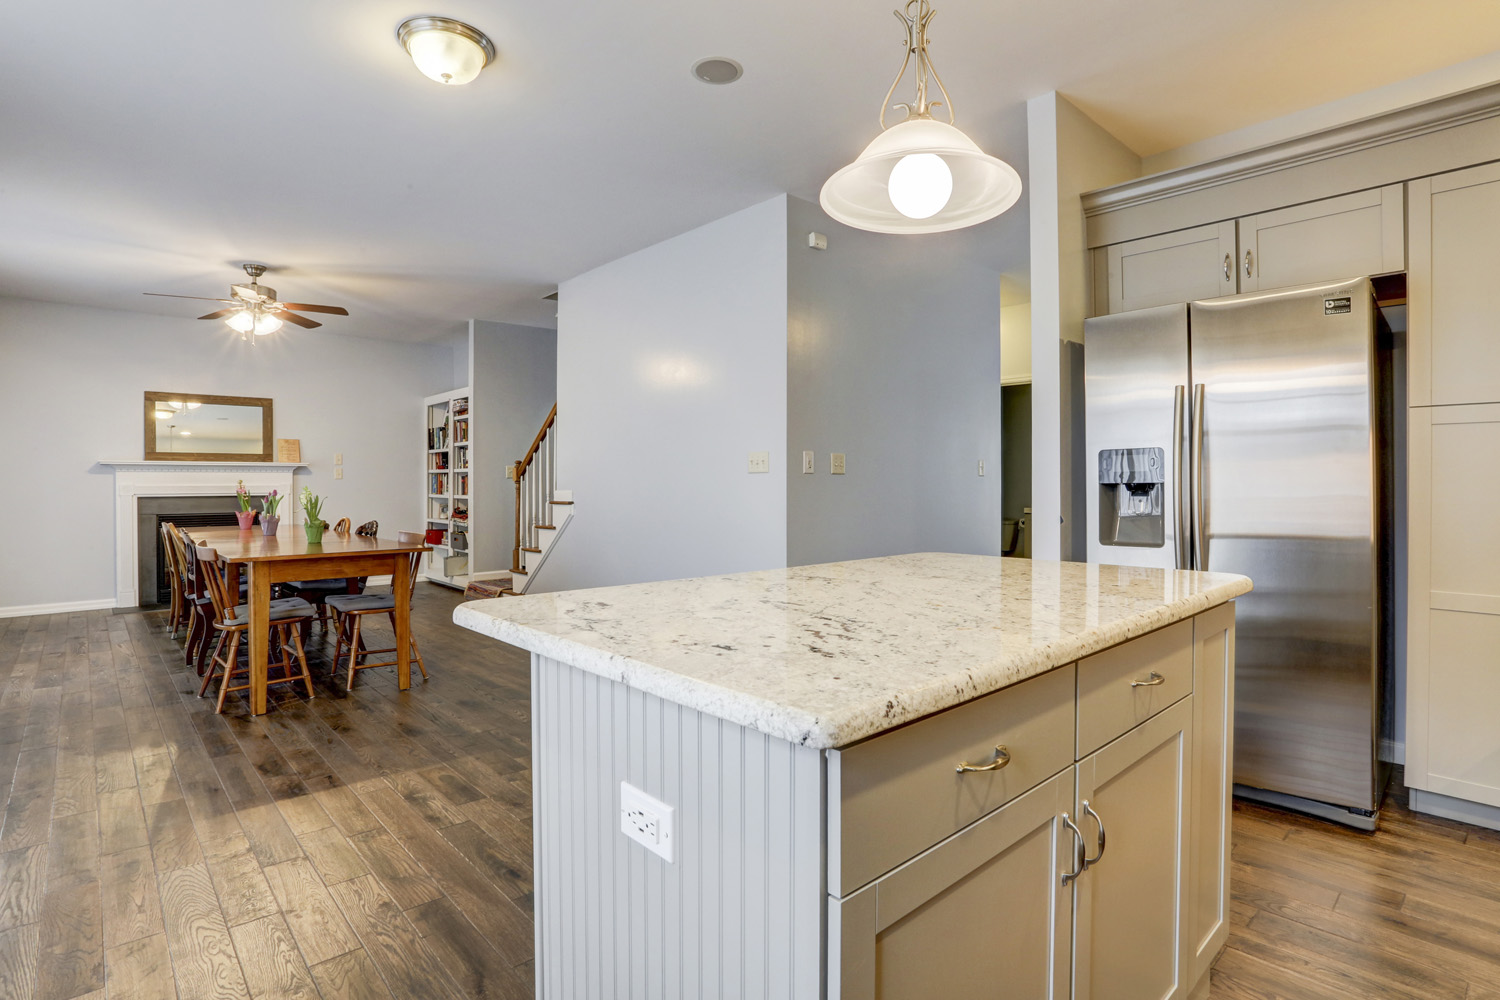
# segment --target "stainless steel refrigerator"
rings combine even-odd
[[[1236,791],[1368,829],[1375,825],[1384,773],[1377,760],[1384,592],[1380,374],[1376,345],[1378,316],[1370,280],[1362,279],[1180,304],[1090,319],[1085,334],[1086,441],[1093,472],[1087,495],[1090,562],[1232,572],[1251,576],[1255,589],[1237,601],[1234,770]]]

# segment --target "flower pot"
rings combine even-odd
[[[275,535],[279,524],[280,516],[263,514],[261,520],[262,530],[265,535]]]
[[[304,528],[308,544],[319,544],[321,543],[325,527],[322,520],[305,522]]]
[[[253,524],[256,514],[254,510],[236,511],[237,522],[239,530],[248,530]]]

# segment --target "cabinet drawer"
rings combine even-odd
[[[852,746],[828,752],[830,817],[828,825],[829,893],[841,897],[926,849],[1073,763],[1075,668],[1069,665]],[[996,746],[1004,746],[1011,760],[998,770],[961,773],[956,770],[961,761],[980,765],[994,761]]]
[[[1077,718],[1077,757],[1083,758],[1193,691],[1193,621],[1185,620],[1079,661],[1078,665]]]

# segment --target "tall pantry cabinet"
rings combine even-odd
[[[1408,714],[1406,777],[1414,808],[1493,826],[1497,813],[1469,809],[1467,802],[1500,807],[1500,533],[1495,505],[1500,491],[1500,294],[1494,276],[1500,264],[1500,164],[1491,164],[1415,180],[1409,184],[1409,463]]]

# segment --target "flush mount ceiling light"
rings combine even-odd
[[[397,29],[397,37],[419,70],[427,77],[439,83],[454,85],[465,84],[475,79],[486,65],[494,60],[496,53],[493,43],[484,33],[465,23],[445,17],[425,15],[407,19]]]
[[[907,30],[907,53],[880,109],[881,132],[854,161],[831,176],[821,190],[820,203],[829,216],[852,227],[880,233],[915,234],[949,231],[974,225],[999,216],[1019,199],[1022,181],[1010,164],[986,154],[955,125],[951,99],[933,68],[928,53],[927,28],[935,13],[927,0],[910,0],[903,11],[893,12]],[[914,55],[916,59],[916,94],[913,102],[889,104]],[[905,110],[906,119],[888,126],[884,118],[888,107]],[[931,108],[946,105],[947,123],[932,117]],[[929,78],[942,95],[942,101],[928,101]]]

